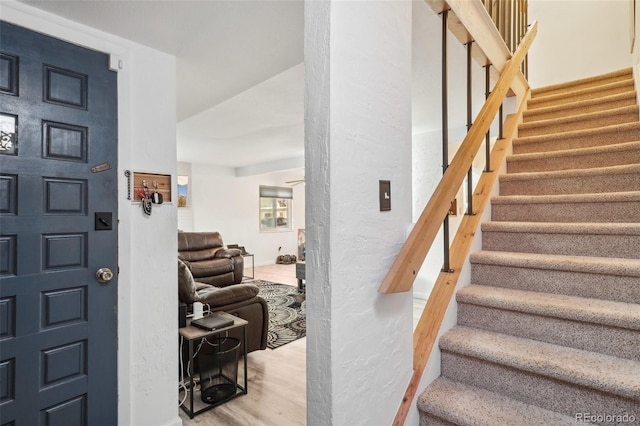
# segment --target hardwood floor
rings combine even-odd
[[[253,425],[268,426],[284,425],[293,426],[306,425],[306,337],[272,350],[256,351],[248,355],[248,393],[191,419],[179,408],[180,415],[184,425],[237,426]],[[269,265],[255,268],[255,279],[259,279],[297,286],[295,275],[295,264],[290,265]],[[243,367],[239,364],[239,374],[242,375]]]
[[[298,285],[295,275],[295,264],[286,265],[280,264],[272,264],[274,265],[257,266],[255,269],[255,279],[257,279],[296,286]]]

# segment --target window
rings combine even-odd
[[[293,192],[291,188],[285,188],[269,186],[260,186],[260,207],[259,214],[261,231],[276,231],[283,230],[288,231],[292,230],[292,206]]]

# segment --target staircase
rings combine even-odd
[[[500,195],[492,200],[492,221],[482,225],[482,251],[471,255],[471,283],[457,293],[458,324],[440,338],[441,374],[418,398],[421,425],[573,425],[585,422],[604,424],[640,424],[640,121],[631,69],[618,72],[534,90],[507,164],[508,173],[500,178]]]

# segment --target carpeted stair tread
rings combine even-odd
[[[564,222],[570,223],[581,222],[616,222],[620,223],[635,222],[640,222],[640,191],[626,191],[628,192],[549,195],[516,195],[500,196],[492,198],[492,220],[497,221]]]
[[[561,170],[557,171],[529,172],[505,174],[499,177],[501,195],[547,195],[573,193],[618,192],[626,192],[640,189],[640,164],[631,164],[596,168]]]
[[[581,114],[585,114],[603,111],[614,108],[619,108],[627,106],[634,106],[637,104],[636,95],[634,89],[629,91],[599,98],[583,100],[559,105],[554,105],[523,111],[523,123],[533,123],[554,118],[562,118]]]
[[[575,88],[577,89],[558,93],[540,93],[532,96],[527,105],[529,110],[550,105],[557,105],[574,102],[581,100],[592,99],[598,97],[603,97],[626,92],[630,90],[634,90],[634,82],[633,78],[630,78],[622,80],[584,88]]]
[[[508,174],[516,173],[542,171],[563,170],[582,168],[592,168],[619,165],[640,163],[640,136],[637,141],[630,142],[613,145],[588,147],[584,148],[580,147],[576,148],[554,151],[552,157],[546,152],[537,152],[513,155],[506,157]]]
[[[575,424],[582,413],[640,416],[640,122],[632,67],[614,72],[532,90],[517,138],[512,141],[513,154],[506,157],[507,174],[499,177],[499,196],[491,197],[491,222],[482,223],[482,250],[469,255],[470,278],[456,294],[458,324],[439,338],[441,377],[432,382],[419,398],[420,424],[465,425]]]
[[[515,311],[576,321],[592,323],[640,331],[640,304],[635,304],[572,296],[510,289],[472,284],[465,287],[456,294],[458,303],[472,304],[506,310]]]
[[[527,253],[488,251],[482,251],[471,254],[471,283],[523,290],[543,292],[631,303],[640,303],[640,263],[639,259],[611,258],[534,253]]]
[[[518,133],[519,137],[523,137],[590,129],[599,127],[615,125],[637,121],[639,114],[639,109],[637,105],[633,105],[602,111],[579,114],[561,118],[556,118],[525,123],[521,124],[518,128]]]
[[[578,88],[590,87],[604,84],[622,80],[625,81],[633,77],[633,72],[632,68],[624,68],[626,69],[617,70],[607,73],[595,76],[573,80],[568,82],[550,85],[532,89],[532,96],[535,97],[555,92],[559,92],[575,90]]]
[[[441,377],[432,382],[429,386],[419,397],[417,403],[419,409],[433,416],[456,425],[472,426],[519,425],[526,419],[526,424],[533,426],[546,426],[550,425],[563,426],[575,425],[575,419],[564,415],[511,399],[493,392]],[[456,399],[451,401],[454,394]]]
[[[542,376],[584,387],[597,389],[617,396],[640,401],[640,362],[622,358],[515,337],[462,326],[456,326],[442,336],[439,343],[441,350],[483,360],[490,363],[499,364],[531,374]]]
[[[640,339],[640,305],[632,303],[533,291],[529,288],[515,289],[492,286],[470,285],[458,293],[458,325],[475,328],[572,348],[595,352],[616,357],[640,361],[640,351],[637,346]]]
[[[497,222],[485,222],[481,225],[483,250],[492,251],[509,251],[529,253],[568,255],[614,258],[630,258],[635,259],[639,258],[640,232],[640,223],[566,223],[542,222]]]
[[[640,121],[616,125],[606,126],[595,129],[575,130],[562,133],[557,133],[542,135],[520,137],[513,140],[513,154],[522,154],[536,152],[550,152],[571,149],[585,148],[596,146],[606,146],[620,143],[633,142],[640,140]]]
[[[569,256],[528,253],[485,251],[471,253],[470,260],[472,264],[498,265],[532,269],[566,271],[594,274],[626,276],[640,279],[640,259],[610,258],[579,256]]]

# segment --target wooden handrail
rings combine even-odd
[[[382,293],[390,293],[407,291],[411,288],[428,252],[449,209],[452,201],[455,197],[491,124],[517,73],[537,33],[537,22],[534,21],[515,53],[507,63],[491,94],[482,108],[451,163],[419,218],[378,290]]]
[[[491,195],[491,191],[500,172],[497,166],[493,171],[482,174],[475,190],[473,201],[477,214],[464,216],[451,246],[452,257],[450,266],[455,269],[453,273],[441,272],[437,278],[432,291],[414,332],[414,357],[413,374],[409,383],[393,424],[395,426],[400,426],[404,424],[439,332],[445,313],[457,284],[463,266],[469,253],[474,236],[482,218],[482,213],[486,207]],[[491,154],[491,164],[497,165],[502,164],[515,136],[516,130],[522,119],[524,108],[531,92],[529,89],[521,101],[518,112],[508,116],[503,128],[503,139],[497,139]]]

